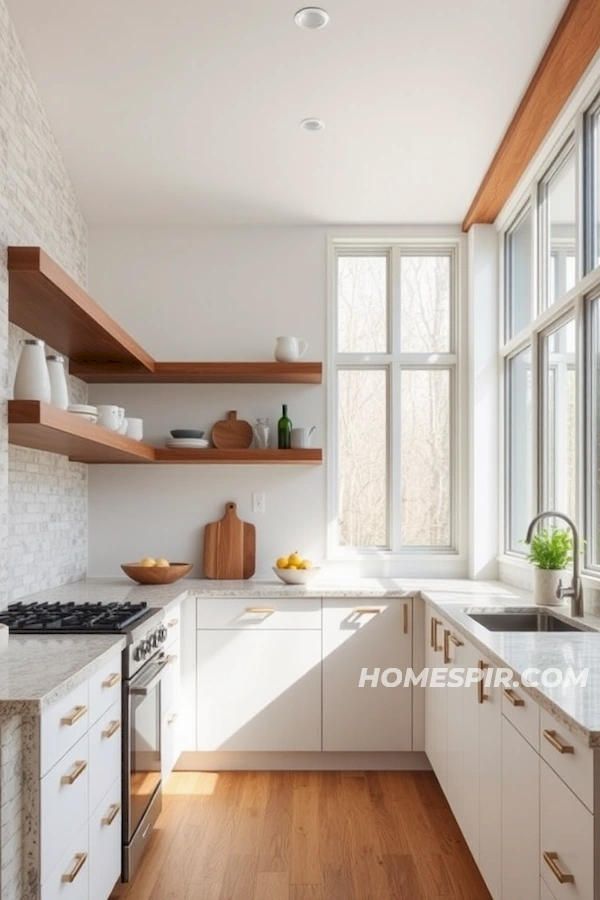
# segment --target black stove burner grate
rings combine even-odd
[[[126,631],[130,625],[146,614],[147,602],[133,603],[59,603],[37,602],[29,603],[15,602],[0,612],[0,623],[8,625],[13,634],[24,633],[72,633],[76,634],[95,633],[118,633]]]

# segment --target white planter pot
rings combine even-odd
[[[556,598],[556,590],[560,579],[564,585],[568,584],[569,578],[568,573],[564,570],[541,569],[536,567],[534,570],[534,601],[537,605],[548,606],[558,606],[563,604],[564,600]]]

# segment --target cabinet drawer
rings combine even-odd
[[[76,838],[41,887],[40,900],[88,900],[89,878],[89,854],[87,828],[83,827]]]
[[[90,813],[94,811],[113,782],[120,777],[122,754],[121,702],[120,697],[92,727],[89,733],[90,786],[89,797],[89,805]]]
[[[576,900],[589,900],[596,895],[594,891],[594,855],[593,816],[549,766],[541,761],[541,805],[540,874],[557,900]],[[561,883],[561,873],[572,879],[572,882]]]
[[[181,650],[179,642],[174,642],[166,649],[166,656],[168,660],[168,666],[161,683],[161,714],[168,711],[179,702],[181,686]]]
[[[540,753],[546,761],[588,808],[592,812],[594,812],[594,751],[582,743],[566,726],[559,722],[544,710],[541,710],[540,727]]]
[[[225,598],[221,599],[197,599],[197,629],[204,629],[282,630],[287,629],[321,629],[321,604],[319,599],[289,599],[249,600]]]
[[[181,607],[178,606],[168,612],[165,620],[165,625],[167,629],[167,637],[163,648],[166,650],[173,643],[180,640],[181,628]]]
[[[107,900],[121,873],[121,781],[119,777],[113,784],[90,817],[89,826],[89,900]]]
[[[120,652],[112,658],[99,670],[89,678],[89,705],[90,709],[89,724],[96,722],[101,715],[114,703],[121,698],[122,689],[121,680],[121,654]]]
[[[502,713],[528,742],[539,752],[540,730],[540,709],[538,704],[524,691],[520,687],[508,689],[502,686]]]
[[[88,817],[89,760],[88,751],[88,736],[84,735],[70,751],[56,763],[54,767],[42,778],[40,789],[40,803],[41,881],[44,882],[71,844],[85,828]]]
[[[177,706],[173,706],[162,716],[161,723],[161,776],[164,783],[171,773],[180,756],[181,752],[179,713]]]
[[[42,776],[85,734],[89,726],[88,691],[88,685],[86,681],[42,712],[40,726],[41,754],[40,767]]]

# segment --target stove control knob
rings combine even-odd
[[[142,660],[144,655],[143,652],[142,642],[134,648],[133,653],[133,658],[136,662]]]
[[[168,633],[167,628],[161,624],[158,629],[156,633],[157,639],[159,643],[163,643],[167,639]]]
[[[153,648],[157,648],[159,643],[158,638],[157,632],[156,631],[151,634],[151,635],[149,639],[149,643],[152,649]]]

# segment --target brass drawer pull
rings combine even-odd
[[[88,709],[87,705],[80,705],[74,707],[73,711],[67,716],[61,718],[61,725],[71,726],[74,724],[87,713]]]
[[[121,725],[120,720],[113,720],[107,729],[102,731],[102,737],[107,738],[111,737],[120,729]]]
[[[76,861],[73,867],[69,872],[62,875],[61,881],[65,883],[72,883],[75,879],[83,867],[88,857],[87,852],[75,853],[75,859]]]
[[[430,644],[432,649],[436,652],[443,648],[437,647],[437,630],[438,626],[442,625],[442,621],[432,616],[431,622],[430,639]]]
[[[444,663],[448,665],[451,661],[449,650],[449,642],[453,643],[455,647],[459,647],[463,646],[463,642],[456,638],[449,630],[445,629],[444,632],[443,650],[444,652]]]
[[[180,657],[176,654],[171,654],[166,657],[168,665],[169,664],[173,664],[177,662],[179,658]]]
[[[178,713],[173,713],[175,714],[170,715],[167,720],[167,725],[170,726],[175,723],[178,717]]]
[[[574,746],[563,743],[554,730],[543,730],[543,735],[550,745],[560,753],[563,754],[574,754]]]
[[[109,807],[109,811],[106,816],[102,817],[101,824],[105,826],[110,826],[113,822],[117,816],[121,808],[120,803],[114,803]]]
[[[275,608],[271,607],[247,607],[245,611],[249,614],[270,615],[275,613]]]
[[[403,603],[403,633],[408,635],[408,603]]]
[[[503,693],[512,706],[517,707],[525,707],[525,701],[516,694],[513,689],[509,688],[503,688]]]
[[[172,619],[167,622],[167,627],[170,628],[175,627],[179,622],[180,621],[176,618]]]
[[[121,676],[120,673],[113,673],[106,679],[102,682],[102,686],[106,688],[111,688],[118,684],[121,680]]]
[[[374,614],[372,615],[378,614],[382,612],[382,607],[368,607],[357,607],[353,609],[353,614],[359,615],[368,614]]]
[[[71,773],[61,777],[61,784],[68,785],[72,785],[80,776],[84,772],[87,767],[87,761],[80,760],[75,762],[75,767]]]
[[[543,859],[549,867],[554,875],[561,884],[570,883],[574,883],[575,879],[573,875],[574,874],[563,872],[557,862],[558,856],[556,852],[545,851],[543,854]]]
[[[478,703],[482,705],[485,700],[489,700],[489,695],[485,693],[484,688],[484,677],[481,680],[477,682],[477,687]],[[489,665],[482,660],[478,660],[478,667],[483,674],[489,669]]]

